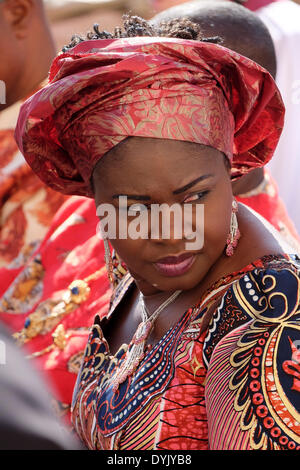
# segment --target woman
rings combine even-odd
[[[97,207],[113,208],[116,215],[116,236],[110,231],[111,243],[128,270],[114,293],[108,313],[103,318],[95,317],[73,399],[73,423],[78,433],[90,449],[295,449],[300,443],[298,416],[299,393],[297,343],[299,339],[298,308],[299,277],[297,261],[257,216],[244,206],[236,204],[232,194],[231,180],[267,163],[271,157],[281,132],[284,110],[280,96],[271,76],[257,64],[221,46],[201,41],[199,29],[190,22],[171,22],[157,31],[134,17],[125,23],[126,32],[116,29],[116,39],[96,30],[90,41],[75,40],[53,63],[50,73],[50,84],[22,107],[16,135],[19,145],[32,167],[48,185],[62,192],[94,197]],[[174,204],[181,209],[190,230],[176,237],[176,216],[169,220],[169,236],[163,237],[162,226],[166,219],[160,218],[153,234],[149,220],[158,204],[165,209]],[[143,217],[142,238],[129,237],[129,227],[136,219],[129,210],[138,204]],[[112,261],[106,239],[108,271],[111,278]],[[191,246],[198,233],[203,235],[204,243]],[[128,229],[124,237],[119,230],[125,220]]]

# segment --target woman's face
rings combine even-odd
[[[105,156],[96,166],[93,177],[96,205],[98,209],[103,204],[113,205],[116,216],[116,238],[109,240],[133,276],[144,289],[155,286],[155,290],[170,291],[180,289],[187,290],[196,286],[205,276],[218,259],[223,256],[230,225],[232,201],[232,192],[229,172],[223,154],[210,147],[187,142],[158,139],[133,137],[125,140]],[[138,219],[142,225],[143,238],[135,239],[128,231],[123,239],[118,237],[120,225],[137,228]],[[138,204],[136,215],[129,215],[127,209]],[[120,195],[123,202],[127,201],[126,207],[119,207]],[[167,211],[172,206],[177,208],[175,212]],[[188,232],[194,234],[192,238],[188,238]],[[162,210],[157,212],[159,206]],[[201,240],[203,234],[203,247]]]

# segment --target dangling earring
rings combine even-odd
[[[111,254],[108,240],[106,238],[102,241],[104,242],[105,258],[106,267],[108,275],[109,280],[112,285],[113,283],[114,278],[113,275],[113,263]]]
[[[234,199],[232,203],[232,210],[230,228],[230,232],[227,238],[226,247],[226,255],[231,257],[234,253],[234,249],[236,248],[238,241],[240,237],[240,232],[238,227],[238,223],[236,214],[238,211],[238,205],[236,200]]]

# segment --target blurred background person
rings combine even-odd
[[[0,244],[0,318],[14,336],[32,367],[44,373],[52,388],[51,401],[57,413],[68,425],[72,394],[78,370],[88,336],[88,328],[97,312],[106,308],[109,300],[109,286],[104,264],[103,244],[96,232],[98,222],[94,200],[81,197],[67,198],[45,186],[32,171],[17,148],[14,138],[14,127],[22,101],[46,84],[49,68],[59,46],[70,39],[68,25],[70,20],[81,29],[87,16],[83,14],[78,17],[63,16],[60,21],[50,21],[44,3],[40,0],[4,0],[0,5],[0,29],[2,61],[0,65],[0,77],[6,84],[6,103],[2,105],[0,116],[2,127],[0,134],[1,201],[0,210],[1,221]],[[116,17],[121,18],[121,11],[101,10],[102,20],[107,23]]]
[[[286,106],[285,125],[279,143],[272,160],[268,165],[278,185],[280,195],[285,203],[287,210],[299,233],[300,229],[300,193],[298,176],[300,172],[300,134],[298,128],[300,117],[300,67],[299,63],[300,35],[300,7],[297,3],[290,0],[279,0],[255,11],[268,28],[274,42],[277,60],[277,69],[276,80]]]
[[[55,405],[59,414],[68,418],[73,388],[87,339],[88,331],[96,313],[102,314],[107,311],[110,295],[110,288],[105,270],[103,245],[96,233],[98,221],[95,214],[96,208],[93,200],[79,197],[70,197],[57,212],[41,244],[32,257],[24,257],[23,253],[4,265],[0,272],[6,272],[8,282],[2,284],[3,295],[0,299],[0,317],[7,323],[29,352],[29,356],[36,367],[45,372],[54,387]],[[75,5],[73,12],[69,5],[64,14],[58,12],[56,8],[47,9],[51,22],[47,20],[42,2],[36,4],[41,14],[40,18],[46,27],[43,31],[44,37],[34,43],[39,45],[38,52],[41,57],[44,48],[43,41],[48,39],[53,54],[69,41],[74,31],[85,32],[92,22],[98,21],[100,28],[111,30],[115,24],[119,24],[123,13],[127,11],[127,2],[117,8],[99,6],[91,12],[90,8],[75,17]],[[116,276],[121,276],[125,269],[115,259],[114,271]],[[12,114],[12,106],[1,112],[7,127],[8,119]],[[55,317],[57,305],[62,306],[61,302],[65,302],[60,315]],[[13,135],[14,120],[12,121],[11,135]],[[47,75],[49,65],[44,74],[45,79]],[[27,191],[28,183],[22,187]],[[34,228],[34,222],[29,225]],[[68,297],[68,302],[62,301]],[[13,239],[17,239],[15,233]]]
[[[168,8],[185,3],[186,3],[186,0],[149,0],[152,8],[157,13],[167,9]],[[267,5],[270,3],[281,1],[282,0],[227,0],[229,1],[233,1],[246,7],[253,11],[254,11]]]

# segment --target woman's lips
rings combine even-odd
[[[192,265],[195,259],[195,254],[185,253],[179,256],[171,256],[163,258],[156,262],[154,264],[156,268],[161,274],[172,277],[173,276],[178,276],[182,275],[188,271]]]

